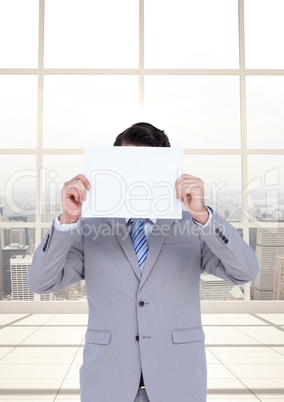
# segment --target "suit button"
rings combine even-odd
[[[219,234],[220,231],[219,228],[216,228],[215,233],[218,234]]]
[[[227,245],[228,241],[227,237],[224,241],[225,245],[226,243]]]
[[[145,305],[145,302],[141,300],[140,302],[139,300],[139,306],[142,307]]]
[[[138,335],[135,337],[136,341],[139,341],[139,335]]]

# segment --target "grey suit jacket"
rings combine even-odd
[[[201,272],[205,271],[236,284],[243,284],[255,278],[260,270],[255,254],[231,225],[214,212],[210,225],[203,227],[196,225],[188,212],[184,212],[182,220],[158,220],[153,230],[149,247],[149,252],[142,277],[124,219],[112,219],[98,218],[81,220],[80,230],[69,232],[58,232],[51,227],[42,243],[37,249],[28,276],[28,287],[36,293],[49,293],[85,278],[89,309],[89,318],[85,341],[83,364],[80,371],[81,402],[133,402],[137,393],[140,377],[142,370],[147,393],[151,402],[206,402],[206,364],[204,344],[204,334],[201,322],[199,288]]]

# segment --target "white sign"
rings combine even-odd
[[[114,147],[94,147],[85,149],[84,166],[84,173],[91,183],[91,189],[87,193],[87,199],[83,204],[82,217],[91,217],[154,218],[165,219],[170,218],[181,219],[182,213],[182,206],[180,201],[176,199],[175,184],[176,179],[182,174],[183,148],[126,146],[116,146]]]

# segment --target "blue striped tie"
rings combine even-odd
[[[139,218],[137,219],[130,219],[130,223],[132,224],[132,228],[130,234],[131,239],[134,249],[136,253],[141,274],[143,274],[143,271],[148,252],[148,244],[147,239],[144,228],[145,219]]]

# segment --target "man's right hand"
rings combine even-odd
[[[86,197],[86,191],[91,188],[89,180],[83,175],[79,174],[69,181],[65,182],[63,187],[61,191],[61,198],[62,202],[63,212],[59,219],[61,224],[68,224],[77,222],[80,216],[82,209],[82,204]]]

